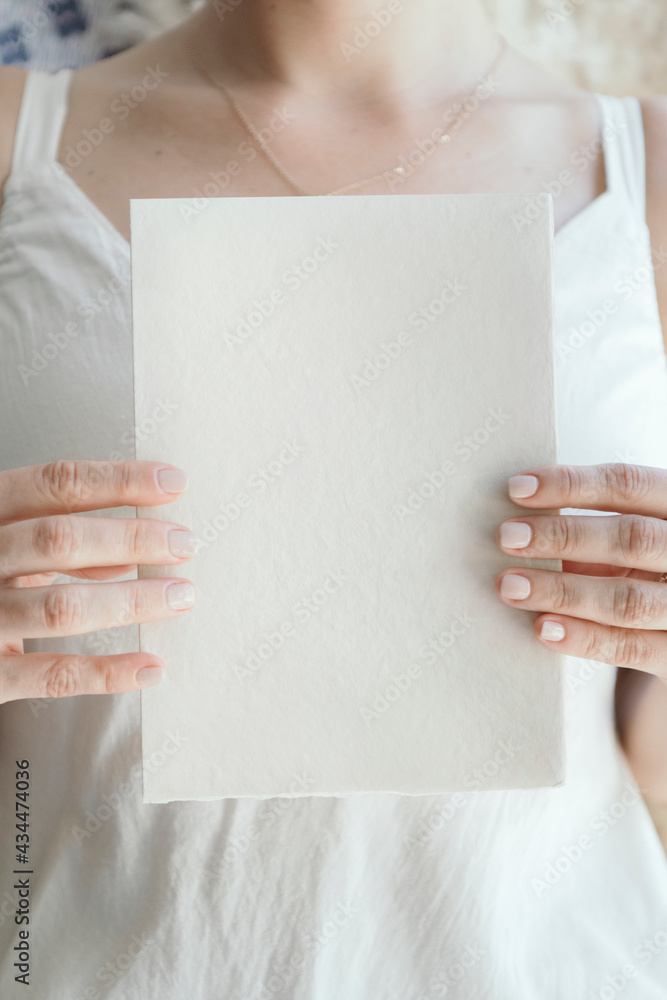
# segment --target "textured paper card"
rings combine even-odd
[[[510,563],[493,541],[498,522],[520,511],[505,497],[506,478],[528,466],[556,461],[552,368],[552,220],[549,211],[522,228],[514,224],[524,199],[510,194],[132,201],[131,212],[137,458],[165,460],[189,471],[188,493],[173,505],[139,512],[181,522],[197,533],[201,549],[183,571],[199,588],[196,607],[180,619],[141,626],[141,647],[164,657],[168,672],[162,685],[141,693],[146,801],[385,792],[419,794],[456,790],[551,786],[562,782],[561,657],[539,646],[532,633],[533,614],[504,607],[494,592],[494,576]],[[173,568],[144,568],[142,575],[173,575]]]

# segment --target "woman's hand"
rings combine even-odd
[[[667,470],[618,463],[592,466],[544,466],[510,478],[507,492],[517,505],[529,509],[575,508],[619,512],[618,516],[534,515],[513,518],[500,525],[497,540],[503,552],[529,558],[562,558],[563,572],[522,568],[504,570],[496,580],[498,594],[507,605],[540,613],[533,627],[543,644],[567,654],[649,672],[667,681],[667,584],[659,579],[667,570]]]
[[[107,628],[183,615],[195,601],[194,585],[180,577],[123,581],[112,583],[100,582],[128,574],[139,564],[180,566],[196,551],[194,535],[180,525],[159,520],[127,518],[77,517],[75,512],[124,506],[152,506],[174,502],[186,488],[186,475],[172,466],[146,461],[108,462],[60,462],[0,472],[0,703],[16,699],[125,692],[154,684],[162,679],[163,665],[158,658],[147,653],[95,656],[49,653],[23,654],[23,639],[75,635]],[[57,573],[97,582],[52,585]]]

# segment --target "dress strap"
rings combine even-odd
[[[18,173],[56,160],[62,131],[67,112],[69,87],[72,75],[72,69],[65,69],[54,74],[33,70],[27,72],[17,123],[11,173]]]
[[[638,99],[631,96],[621,97],[597,94],[602,113],[602,122],[605,165],[607,187],[627,197],[642,221],[646,221],[646,160],[644,131],[641,107]]]

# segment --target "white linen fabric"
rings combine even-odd
[[[485,792],[485,770],[470,776],[470,791],[456,796],[403,797],[394,795],[141,804],[139,694],[14,702],[0,707],[0,995],[8,999],[27,995],[15,978],[14,805],[15,760],[31,760],[31,980],[39,1000],[147,1000],[218,1000],[414,1000],[446,996],[455,1000],[604,1000],[621,992],[625,1000],[664,999],[667,980],[667,861],[615,738],[612,705],[615,669],[595,662],[567,658],[567,781],[557,790]],[[0,468],[63,458],[102,459],[134,456],[128,244],[55,161],[71,74],[30,72],[0,222],[0,325],[2,344]],[[635,99],[597,95],[603,126],[607,190],[556,234],[556,383],[560,460],[571,464],[626,460],[667,467],[667,376],[645,216],[644,149],[640,106]],[[128,627],[65,640],[28,642],[27,648],[115,652],[137,648],[137,629]],[[485,769],[491,773],[515,747],[506,744]],[[526,219],[541,209],[539,196],[527,197]],[[179,752],[177,731],[165,742],[164,753]]]

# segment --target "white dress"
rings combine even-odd
[[[139,694],[14,702],[0,707],[0,995],[4,1000],[31,995],[42,1000],[424,1000],[445,996],[453,1000],[663,1000],[667,995],[667,861],[614,736],[612,702],[615,670],[607,665],[567,658],[567,782],[556,790],[485,792],[483,778],[464,796],[314,798],[141,804]],[[65,111],[70,72],[55,75],[29,74],[0,224],[2,373],[0,379],[0,467],[7,468],[62,458],[101,459],[133,456],[129,245],[54,161]],[[640,107],[634,98],[597,97],[605,120],[606,191],[558,232],[555,242],[557,336],[555,350],[560,460],[572,464],[628,460],[667,468],[667,375],[645,219],[644,150]],[[31,993],[15,980],[14,789],[15,760],[28,758],[31,771]],[[118,652],[138,648],[135,627],[53,642],[31,641],[28,648]]]

